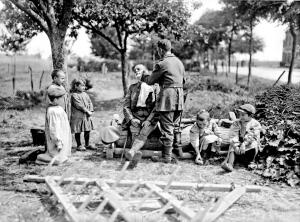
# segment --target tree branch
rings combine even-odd
[[[117,23],[116,22],[114,26],[117,32],[117,35],[120,47],[122,50],[124,48],[122,42],[121,31],[120,33],[119,27]]]
[[[24,4],[17,0],[7,0],[9,1],[13,4],[19,9],[25,13],[33,20],[38,23],[39,26],[47,33],[49,33],[49,28],[47,24],[40,15],[39,15],[30,8]]]
[[[72,8],[74,4],[74,0],[63,0],[63,9],[61,14],[62,14],[61,18],[58,21],[58,25],[60,26],[64,26],[62,27],[67,28],[70,22],[70,20],[72,16]]]
[[[118,47],[111,39],[112,38],[110,38],[102,32],[98,30],[98,29],[91,25],[89,26],[90,25],[86,25],[82,22],[81,21],[81,26],[82,26],[89,30],[93,30],[91,31],[97,34],[106,40],[116,49],[120,52],[121,52],[121,48]]]

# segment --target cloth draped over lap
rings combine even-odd
[[[86,131],[90,131],[94,129],[93,120],[92,122],[92,117],[88,116],[87,112],[85,111],[94,111],[92,102],[91,102],[90,98],[87,93],[83,92],[79,93],[72,93],[71,98],[71,122],[70,120],[71,129],[72,133],[78,133]]]
[[[56,161],[60,162],[64,162],[71,156],[72,138],[71,131],[69,125],[69,123],[66,112],[62,108],[61,106],[49,106],[46,111],[45,132],[47,150],[45,154],[39,154],[38,159],[45,161],[51,161],[52,157],[56,157]]]

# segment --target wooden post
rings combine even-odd
[[[13,95],[15,95],[15,85],[16,71],[16,57],[14,54],[14,58],[13,71],[13,75],[12,79],[13,89]]]
[[[28,70],[30,75],[31,89],[32,93],[34,91],[33,80],[32,70],[31,66],[28,66]]]
[[[39,82],[39,91],[41,89],[43,77],[44,77],[44,71],[43,69]]]
[[[236,85],[238,85],[238,71],[239,67],[239,63],[237,60],[236,67]]]
[[[281,74],[273,85],[272,87],[274,87],[280,80],[284,74],[285,73],[285,69]]]

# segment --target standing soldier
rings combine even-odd
[[[165,39],[157,42],[158,54],[162,59],[156,64],[152,73],[150,76],[143,76],[142,81],[150,85],[157,83],[160,85],[160,91],[156,105],[156,110],[159,114],[159,116],[161,127],[162,135],[160,139],[163,145],[162,157],[162,161],[166,163],[171,163],[171,158],[173,146],[174,136],[174,130],[177,131],[179,127],[180,119],[184,104],[183,90],[184,78],[184,74],[185,72],[183,64],[171,51],[171,42]]]

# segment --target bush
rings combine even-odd
[[[78,71],[91,72],[101,72],[103,64],[106,64],[107,67],[109,72],[120,71],[121,71],[121,65],[119,60],[112,60],[108,59],[101,61],[94,60],[90,60],[86,62],[84,60],[80,59],[78,59],[77,69]]]

